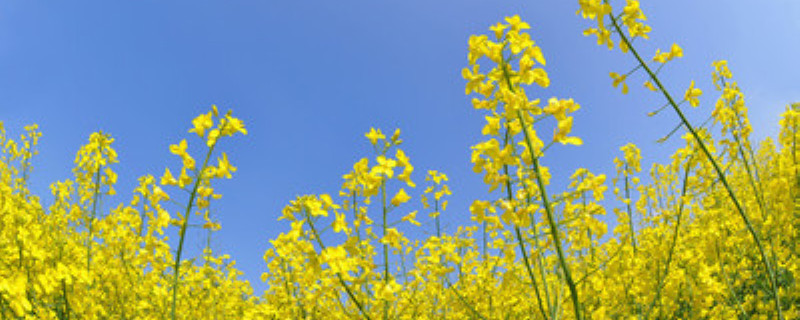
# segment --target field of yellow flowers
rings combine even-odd
[[[415,178],[413,163],[401,148],[400,131],[386,132],[374,128],[365,134],[375,157],[359,159],[344,176],[342,187],[327,194],[307,195],[291,200],[279,215],[291,228],[272,240],[263,257],[268,266],[261,278],[268,290],[256,295],[228,256],[206,250],[198,257],[186,257],[187,228],[199,226],[212,232],[222,227],[209,217],[209,204],[220,197],[214,186],[218,179],[229,179],[237,171],[217,142],[248,134],[244,121],[215,107],[193,119],[187,137],[168,148],[183,165],[140,178],[130,200],[102,213],[99,202],[115,194],[117,155],[110,134],[94,133],[75,156],[74,178],[53,183],[48,205],[28,188],[40,130],[30,124],[17,140],[0,125],[0,315],[1,319],[800,319],[800,146],[800,104],[789,105],[781,116],[778,140],[752,141],[745,98],[725,60],[710,65],[716,92],[703,92],[692,83],[672,90],[660,81],[659,72],[684,53],[678,43],[656,53],[639,51],[634,40],[645,41],[651,30],[636,0],[628,0],[622,9],[598,0],[580,0],[578,15],[592,22],[584,34],[635,62],[633,70],[610,73],[610,83],[624,93],[640,85],[662,99],[664,106],[650,113],[675,113],[681,122],[673,133],[684,141],[667,162],[642,169],[640,151],[633,143],[623,146],[615,160],[616,172],[608,175],[577,169],[565,190],[553,191],[551,172],[560,168],[543,166],[539,159],[552,147],[581,146],[583,140],[571,134],[574,114],[581,106],[571,98],[529,98],[530,87],[549,87],[544,50],[537,46],[529,25],[518,16],[508,17],[468,40],[468,60],[462,74],[473,106],[485,119],[484,140],[473,146],[471,160],[493,198],[472,201],[469,213],[473,222],[447,234],[439,224],[451,194],[446,173],[427,169],[423,179]],[[698,107],[700,95],[714,95],[717,100],[706,123],[690,123],[681,108]],[[428,237],[415,237],[423,219],[436,222]],[[411,201],[409,189],[423,188],[422,198]],[[179,211],[165,209],[165,204],[182,198]],[[190,154],[189,144],[204,146],[200,154]],[[605,215],[616,216],[616,223],[607,226]],[[536,130],[548,121],[556,130]]]

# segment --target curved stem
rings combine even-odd
[[[547,195],[538,160],[538,157],[534,155],[534,150],[523,115],[518,109],[518,117],[520,120],[522,129],[536,176],[536,179],[540,193],[540,197],[544,206],[547,219],[559,261],[562,270],[570,292],[576,319],[582,320],[581,309],[577,289],[566,260],[562,247],[558,229],[553,214],[551,205]]]
[[[349,297],[356,305],[364,318],[368,320],[372,320],[371,319],[364,309],[363,305],[359,302],[352,290],[348,286],[339,272],[337,272],[336,275],[339,282],[344,288]],[[326,248],[319,235],[315,227],[311,218],[307,216],[306,220],[307,220],[316,240],[322,251]]]
[[[539,311],[541,312],[544,319],[547,319],[547,314],[544,308],[536,279],[529,261],[527,250],[525,246],[525,241],[521,234],[520,228],[515,225],[515,234],[523,257],[523,261],[527,272],[532,282],[533,289],[535,293],[538,304]],[[508,170],[508,164],[503,166],[504,171],[507,196],[508,201],[513,202],[513,193]],[[506,129],[505,135],[504,144],[509,145],[510,134],[509,129]],[[545,283],[542,284],[546,287]]]
[[[567,265],[565,256],[561,247],[559,232],[553,216],[552,208],[545,188],[538,160],[538,156],[534,154],[534,149],[522,111],[517,108],[517,118],[519,119],[522,130],[524,134],[525,142],[529,152],[539,190],[542,203],[545,208],[546,217],[550,228],[557,254],[560,266],[564,274],[570,292],[576,319],[582,320],[581,309],[577,289],[569,268]],[[515,90],[511,82],[507,64],[502,64],[502,70],[507,85],[512,94]]]
[[[203,180],[203,174],[216,144],[212,144],[207,153],[202,166],[196,175],[193,187],[190,196],[189,201],[187,204],[182,225],[181,224],[179,243],[175,258],[174,267],[173,292],[172,298],[171,319],[176,320],[177,294],[177,290],[179,279],[179,272],[180,264],[186,232],[190,215],[194,205],[195,199],[197,196],[197,191],[201,181]]]
[[[683,184],[678,208],[677,219],[674,230],[672,239],[672,243],[668,252],[667,259],[665,263],[664,272],[659,279],[659,282],[657,286],[655,296],[646,310],[645,315],[645,319],[649,319],[649,314],[658,302],[661,296],[662,291],[669,273],[670,266],[677,244],[680,227],[682,220],[683,210],[685,206],[684,199],[688,189],[688,180],[690,169],[691,157],[687,160],[685,172],[684,170]]]

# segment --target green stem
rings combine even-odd
[[[186,209],[184,213],[184,218],[181,226],[180,233],[179,243],[175,258],[174,267],[173,292],[172,298],[171,317],[172,320],[176,320],[177,295],[177,291],[179,279],[179,274],[180,264],[188,223],[194,204],[198,189],[200,184],[203,179],[203,174],[216,144],[212,144],[206,156],[200,171],[196,174],[194,183]]]
[[[540,252],[536,254],[536,259],[534,259],[534,267],[536,267],[536,263],[538,260],[538,266],[540,273],[542,281],[542,286],[544,293],[544,299],[547,304],[548,310],[550,310],[552,315],[552,319],[557,319],[556,308],[552,305],[556,302],[551,302],[551,300],[547,283],[546,271],[545,270],[543,256]],[[545,236],[539,233],[536,227],[536,221],[534,216],[532,213],[530,214],[531,224],[533,227],[533,246],[536,248],[541,248],[539,244],[539,240],[540,236]],[[532,201],[529,197],[528,202],[529,206]],[[529,195],[531,194],[527,188],[526,186],[526,191]]]
[[[386,205],[386,193],[385,188],[386,182],[384,179],[381,184],[382,215],[382,226],[383,236],[385,237],[387,233],[387,213],[388,209]],[[384,277],[383,281],[385,285],[389,282],[390,278],[389,277],[389,249],[388,244],[384,243],[383,247],[384,269]],[[388,319],[389,313],[389,303],[390,302],[386,301],[383,308],[384,320]]]
[[[725,269],[723,260],[722,260],[719,248],[719,243],[716,243],[716,249],[717,259],[720,266],[721,273],[725,281],[726,286],[737,306],[741,314],[744,318],[749,320],[750,318],[746,311],[744,309],[742,305],[741,301],[735,291],[734,291],[729,279],[728,275]]]
[[[649,314],[657,303],[660,298],[667,277],[669,273],[670,266],[677,244],[680,227],[682,220],[683,211],[685,203],[684,202],[684,196],[686,195],[688,188],[688,178],[691,167],[690,168],[691,156],[687,161],[685,171],[684,170],[683,184],[678,208],[677,219],[674,230],[672,239],[672,243],[669,250],[663,273],[660,277],[655,296],[648,307],[645,313],[645,319],[649,319]]]
[[[621,39],[627,46],[638,62],[643,67],[673,108],[674,110],[700,147],[706,157],[710,160],[713,167],[727,191],[729,196],[745,224],[748,231],[754,240],[758,248],[762,262],[770,281],[773,296],[775,299],[775,306],[778,315],[778,319],[783,319],[777,285],[774,273],[767,258],[765,250],[761,240],[744,210],[734,193],[717,162],[715,160],[695,129],[694,129],[669,93],[664,87],[658,78],[644,61],[632,45],[621,29],[617,20],[611,15],[609,15],[614,26]]]
[[[579,320],[583,319],[581,315],[581,309],[577,289],[566,260],[561,244],[558,227],[555,221],[549,199],[545,187],[540,168],[538,158],[534,153],[535,151],[522,112],[518,110],[517,115],[519,119],[533,166],[536,177],[537,184],[540,192],[540,197],[544,206],[547,220],[550,227],[551,233],[561,268],[564,274],[566,282],[571,294],[571,298],[576,318]]]
[[[61,280],[62,290],[62,294],[64,303],[64,307],[63,311],[64,317],[65,320],[68,320],[71,312],[67,293],[66,288],[66,284],[64,279]]]
[[[454,293],[457,297],[468,309],[471,313],[481,319],[488,319],[485,317],[476,310],[472,305],[468,303],[464,297],[460,294],[459,294],[457,290],[447,278],[445,276],[445,278],[448,283],[448,287],[453,290]]]
[[[539,292],[538,285],[528,258],[527,250],[525,246],[525,242],[521,234],[520,228],[515,224],[515,232],[520,249],[523,256],[523,260],[534,290],[538,304],[539,311],[541,312],[544,319],[547,319],[547,314],[542,303],[542,299]],[[513,193],[508,170],[508,165],[503,165],[507,195],[508,201],[513,203]],[[504,144],[508,146],[510,137],[510,132],[507,124],[507,128],[505,133]]]
[[[635,233],[633,219],[633,214],[631,204],[630,192],[628,171],[629,167],[626,163],[624,171],[625,181],[625,197],[629,223],[630,232],[629,233],[634,254],[635,256],[637,252],[637,248],[635,238]]]
[[[762,219],[765,220],[768,214],[767,208],[764,201],[761,189],[758,184],[757,177],[757,173],[754,172],[755,167],[755,157],[752,158],[754,166],[752,170],[746,156],[745,152],[744,147],[741,140],[738,136],[734,136],[734,138],[737,143],[740,155],[746,171],[748,175],[748,179],[755,194],[756,199],[759,206],[761,210],[762,215]]]
[[[364,309],[362,304],[359,302],[354,293],[346,283],[341,275],[341,273],[337,272],[336,275],[339,282],[344,288],[346,292],[350,298],[356,305],[364,318],[368,320],[372,320],[371,319]],[[325,246],[320,237],[317,231],[311,218],[307,215],[306,221],[307,220],[317,242],[321,249],[321,250],[325,250]]]
[[[93,222],[96,217],[96,207],[99,200],[100,190],[100,172],[103,166],[99,166],[95,174],[94,184],[95,188],[92,203],[92,209],[88,224],[87,250],[87,274],[91,273],[90,272],[91,260],[91,255],[93,240],[92,241],[93,226]]]
[[[546,192],[538,162],[538,157],[534,154],[534,150],[523,115],[521,110],[517,110],[517,116],[520,122],[521,127],[524,134],[526,144],[529,151],[541,197],[544,207],[559,260],[560,265],[564,273],[567,284],[570,290],[576,319],[582,320],[580,303],[578,299],[578,295],[576,287],[570,271],[566,263],[566,260],[560,244],[560,238],[557,226],[553,217],[552,209]],[[507,86],[512,93],[515,91],[510,79],[506,64],[502,64],[502,70]]]

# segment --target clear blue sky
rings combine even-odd
[[[573,98],[584,107],[575,114],[574,133],[584,139],[584,147],[554,147],[543,161],[554,173],[558,186],[580,165],[598,173],[614,174],[612,160],[626,142],[640,145],[646,162],[666,160],[673,147],[653,143],[676,125],[678,120],[668,112],[650,119],[644,115],[663,102],[639,86],[641,74],[630,79],[632,93],[624,97],[611,87],[610,71],[625,72],[634,65],[631,58],[595,45],[594,40],[580,35],[588,23],[575,15],[578,1],[483,1],[461,0],[421,1],[90,1],[53,2],[13,0],[0,2],[0,118],[15,136],[25,124],[38,123],[44,133],[32,180],[33,188],[49,202],[49,183],[71,177],[73,155],[94,130],[112,133],[119,154],[120,196],[106,201],[106,207],[130,200],[130,191],[138,176],[162,173],[166,165],[178,169],[179,161],[167,148],[183,138],[198,145],[188,132],[191,119],[214,104],[244,119],[250,135],[226,141],[221,147],[239,169],[233,179],[216,184],[224,197],[213,206],[224,228],[214,236],[217,252],[231,254],[259,292],[263,287],[258,278],[264,268],[262,257],[270,239],[288,228],[286,222],[276,222],[281,208],[298,194],[336,193],[344,175],[359,158],[371,155],[371,148],[363,135],[372,125],[390,131],[397,127],[403,129],[404,147],[418,171],[411,177],[420,184],[427,169],[438,169],[451,175],[452,203],[443,219],[450,229],[469,220],[467,208],[472,199],[487,199],[486,188],[471,170],[469,147],[479,141],[483,115],[471,108],[459,71],[466,65],[466,43],[470,34],[486,33],[489,25],[516,13],[531,24],[533,37],[544,51],[552,84],[547,90],[537,89],[529,96]],[[712,60],[726,59],[745,93],[757,137],[776,136],[778,115],[788,103],[799,100],[800,4],[795,1],[645,1],[642,6],[654,30],[642,49],[647,56],[678,41],[686,56],[662,71],[669,86],[681,94],[693,78],[705,92],[702,107],[689,112],[695,122],[706,118],[716,98],[710,78]],[[188,241],[195,252],[202,244],[196,234]]]

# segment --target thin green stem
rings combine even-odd
[[[384,237],[386,236],[387,232],[387,217],[388,209],[386,203],[386,194],[385,187],[386,183],[385,178],[381,184],[380,190],[381,194],[382,206],[382,229]],[[383,247],[384,269],[384,277],[383,281],[387,285],[390,279],[389,276],[389,251],[388,244],[384,243]],[[383,308],[384,320],[389,319],[389,303],[390,302],[386,301]]]
[[[724,263],[721,256],[719,248],[719,244],[718,241],[715,245],[717,258],[720,268],[721,273],[726,284],[726,287],[730,293],[732,298],[735,302],[739,311],[744,318],[745,319],[750,319],[749,314],[743,309],[742,303],[740,299],[733,288],[727,273],[724,266]]]
[[[547,195],[539,164],[538,158],[534,153],[534,148],[522,112],[518,110],[517,115],[520,121],[522,129],[533,166],[542,202],[545,209],[546,217],[551,230],[551,234],[557,254],[561,268],[570,291],[576,318],[579,320],[583,319],[581,313],[581,309],[577,289],[566,260],[561,244],[558,228],[554,218],[551,205]]]
[[[633,213],[631,205],[630,191],[628,169],[629,171],[629,167],[626,163],[624,170],[625,182],[625,199],[628,216],[629,224],[630,231],[629,232],[632,246],[634,255],[636,255],[637,251],[633,218]]]
[[[534,154],[535,150],[532,143],[523,114],[521,110],[517,110],[517,118],[519,119],[522,130],[524,134],[526,145],[528,149],[539,189],[541,198],[553,239],[560,265],[565,276],[565,279],[570,290],[576,319],[582,320],[580,304],[576,287],[570,271],[567,265],[565,256],[561,247],[560,238],[548,196],[546,192],[538,160],[538,156]],[[507,64],[502,64],[502,70],[507,85],[512,94],[515,90],[511,82]]]
[[[688,179],[690,170],[691,156],[686,163],[682,185],[682,189],[679,202],[677,217],[670,248],[668,252],[667,259],[665,263],[663,274],[659,277],[659,281],[657,287],[655,296],[648,307],[645,313],[645,319],[649,319],[649,314],[658,302],[660,298],[667,277],[669,273],[670,266],[678,241],[679,232],[682,220],[683,210],[685,205],[684,198],[688,189]]]
[[[64,318],[62,319],[68,320],[70,317],[71,310],[70,309],[69,301],[66,288],[66,283],[64,279],[62,279],[61,282],[62,291],[62,295],[64,303],[64,307],[63,312]]]
[[[93,222],[96,217],[96,213],[97,203],[99,202],[100,190],[100,172],[103,166],[99,166],[94,176],[94,192],[93,196],[92,205],[91,215],[88,222],[87,251],[87,274],[90,274],[92,244],[93,244],[92,236],[93,232]]]
[[[533,289],[535,293],[539,310],[544,318],[547,319],[547,314],[542,303],[542,299],[539,292],[538,285],[528,258],[527,250],[525,246],[525,242],[521,234],[520,228],[515,224],[515,232],[520,250],[523,256],[523,259],[526,270],[532,282]],[[512,187],[508,170],[508,165],[504,165],[503,167],[505,178],[505,185],[507,193],[507,200],[512,203],[514,202]],[[504,144],[508,145],[511,138],[510,132],[507,124],[507,128],[505,133]]]
[[[207,166],[213,151],[216,144],[212,144],[209,148],[200,171],[196,174],[194,183],[190,197],[185,210],[183,222],[181,226],[178,249],[177,250],[174,265],[174,272],[171,316],[172,320],[176,320],[177,298],[177,292],[179,280],[179,274],[180,264],[188,223],[194,204],[198,189],[203,178],[203,174]]]
[[[488,319],[485,317],[476,310],[472,305],[468,303],[464,297],[460,294],[459,294],[457,290],[447,278],[445,276],[445,279],[448,283],[448,287],[452,290],[457,297],[468,309],[471,313],[481,319]]]
[[[649,76],[655,83],[674,110],[700,147],[706,157],[710,160],[713,167],[727,191],[729,196],[745,224],[748,231],[754,240],[758,248],[761,258],[762,263],[770,280],[771,287],[778,319],[783,319],[779,295],[774,273],[768,259],[763,245],[759,236],[754,228],[752,223],[739,202],[718,164],[697,132],[689,122],[672,97],[658,78],[644,61],[622,31],[618,22],[613,15],[609,15],[614,26],[623,41],[637,60],[647,72]]]
[[[341,273],[337,272],[336,275],[339,282],[344,288],[350,299],[354,302],[364,318],[368,320],[372,320],[364,309],[363,305],[359,302],[354,293],[346,283],[341,275]],[[325,250],[325,246],[320,237],[316,229],[312,219],[307,215],[306,221],[307,220],[317,242],[321,249],[321,250]]]

